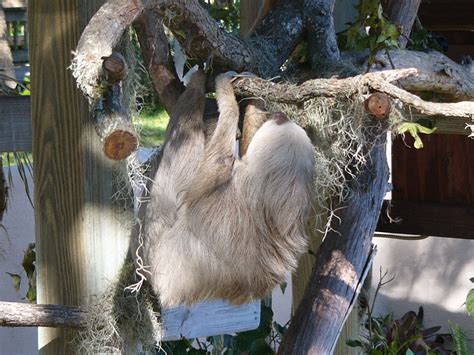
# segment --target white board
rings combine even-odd
[[[183,306],[167,309],[162,309],[161,314],[163,325],[163,340],[167,341],[172,340],[178,340],[182,338],[191,338],[204,337],[223,334],[229,334],[256,329],[259,325],[260,321],[260,301],[256,301],[251,303],[239,306],[234,306],[225,301],[218,300],[216,301],[206,301],[190,307]]]

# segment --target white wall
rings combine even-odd
[[[398,240],[383,238],[375,238],[373,243],[377,244],[378,249],[373,270],[373,287],[376,287],[379,277],[379,269],[388,270],[388,276],[395,276],[394,280],[382,288],[377,299],[376,313],[385,314],[392,311],[398,317],[411,310],[416,312],[420,306],[424,307],[425,326],[442,326],[447,331],[448,320],[458,324],[464,329],[472,347],[474,350],[474,318],[468,316],[463,304],[466,298],[467,292],[474,286],[469,280],[474,274],[474,240],[465,240],[435,237],[431,237],[423,240],[413,241]]]
[[[27,248],[29,243],[33,243],[35,238],[34,231],[34,212],[27,198],[23,185],[16,168],[12,168],[12,172],[14,177],[14,187],[10,189],[10,194],[8,210],[4,218],[3,222],[8,232],[8,239],[5,235],[4,231],[0,230],[0,300],[4,301],[25,302],[22,298],[26,293],[27,280],[22,268],[21,264],[24,252]],[[28,355],[37,353],[37,328],[12,328],[0,327],[0,355]],[[22,275],[22,286],[19,294],[14,290],[11,278],[5,272],[20,274]],[[33,185],[32,181],[28,181],[31,189]]]

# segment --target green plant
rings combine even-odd
[[[28,281],[28,288],[27,292],[25,296],[27,300],[31,303],[36,303],[36,260],[35,243],[30,243],[26,251],[25,251],[22,263],[22,266],[26,274]],[[16,291],[19,292],[21,284],[21,274],[6,273],[12,278],[13,285]]]
[[[378,52],[382,50],[388,51],[390,48],[399,48],[398,40],[400,33],[397,26],[385,19],[383,15],[383,10],[379,0],[362,0],[355,6],[358,14],[356,21],[350,24],[350,27],[338,37],[339,46],[343,49],[361,51],[368,49],[369,53],[368,64],[368,70],[375,61],[375,57]]]
[[[211,4],[206,3],[204,0],[200,0],[201,5],[208,9],[210,15],[216,20],[227,30],[233,32],[237,32],[240,27],[240,0],[216,1]]]
[[[351,347],[357,347],[361,348],[364,354],[375,355],[421,355],[450,354],[450,351],[444,346],[450,339],[450,335],[440,334],[437,332],[442,328],[437,326],[426,329],[423,325],[423,320],[424,314],[423,307],[419,308],[418,313],[411,311],[407,312],[400,319],[395,319],[392,313],[384,316],[377,317],[373,316],[373,311],[378,293],[382,287],[393,280],[393,278],[385,281],[387,274],[380,271],[380,280],[376,288],[372,302],[367,302],[366,307],[367,315],[367,319],[365,323],[365,333],[358,339],[349,340],[345,343]]]
[[[170,342],[163,342],[160,349],[158,350],[158,354],[178,355],[185,354],[197,355],[214,354],[235,355],[239,354],[254,355],[267,355],[274,354],[281,341],[283,336],[287,329],[288,324],[283,326],[273,321],[273,312],[270,307],[262,303],[261,308],[261,318],[259,327],[255,330],[238,333],[234,335],[227,334],[209,337],[204,341],[197,339],[182,339],[178,341]]]
[[[451,335],[452,339],[452,349],[455,353],[457,355],[473,355],[473,354],[469,349],[467,342],[466,336],[464,332],[460,326],[451,322],[448,322]]]
[[[466,297],[466,301],[465,302],[466,308],[469,315],[473,315],[474,313],[474,288],[470,289]],[[474,277],[469,279],[472,283],[474,283]]]

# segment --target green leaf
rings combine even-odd
[[[474,289],[472,289],[468,292],[465,303],[467,311],[469,315],[473,314],[474,310]]]
[[[473,277],[471,278],[470,279],[470,280],[473,284],[474,282],[474,277]]]
[[[6,273],[11,277],[13,284],[13,286],[16,292],[19,293],[20,289],[21,281],[21,277],[19,274],[15,274],[7,272]]]
[[[399,134],[403,134],[408,132],[413,138],[415,142],[414,143],[414,147],[417,149],[421,149],[423,146],[423,144],[420,137],[419,137],[418,133],[431,134],[436,131],[436,127],[432,128],[428,128],[419,124],[420,123],[410,122],[405,122],[398,127],[398,132]]]
[[[383,351],[378,349],[372,349],[370,353],[370,355],[384,355]]]
[[[408,349],[407,348],[405,355],[414,355],[415,354],[412,350]]]
[[[362,347],[363,345],[361,341],[359,340],[355,340],[350,339],[346,340],[346,345],[348,345],[350,347]]]

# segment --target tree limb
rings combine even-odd
[[[86,312],[83,309],[76,307],[57,305],[41,305],[20,303],[8,302],[4,302],[0,301],[0,326],[15,327],[35,327],[39,326],[48,327],[55,327],[78,328],[83,327],[85,323],[85,316]]]
[[[233,82],[234,88],[237,94],[246,97],[254,97],[276,102],[295,104],[317,97],[342,97],[351,96],[361,91],[373,90],[382,92],[401,101],[427,115],[458,116],[456,117],[474,118],[474,102],[444,103],[434,103],[425,101],[420,98],[401,89],[390,83],[401,79],[418,75],[418,71],[412,68],[408,69],[390,70],[378,72],[374,72],[343,79],[317,79],[309,80],[300,85],[284,84],[273,83],[256,77],[241,77]]]
[[[417,68],[418,72],[416,76],[405,78],[399,82],[406,90],[413,91],[427,91],[447,95],[458,100],[474,100],[474,76],[462,65],[455,62],[446,56],[436,51],[427,52],[423,52],[404,50],[390,50],[390,56],[392,61],[397,69],[406,68]],[[391,68],[390,62],[386,53],[379,53],[376,58],[377,63],[384,69]]]

